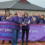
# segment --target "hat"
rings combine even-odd
[[[22,11],[19,11],[18,14],[22,13]]]

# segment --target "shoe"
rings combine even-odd
[[[18,43],[17,45],[19,45]]]
[[[10,40],[9,43],[12,43]]]
[[[28,45],[28,43],[25,44]]]
[[[38,42],[40,42],[39,40]]]
[[[4,42],[0,43],[3,44],[4,44]]]
[[[24,45],[24,43],[21,44]]]

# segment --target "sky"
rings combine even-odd
[[[45,8],[45,0],[26,0],[29,1],[31,3],[39,6]]]
[[[45,8],[45,0],[26,0],[33,4],[41,7]],[[0,0],[0,2],[11,1],[13,0]]]
[[[0,0],[0,2],[10,1],[12,0]]]

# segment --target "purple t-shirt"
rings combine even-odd
[[[1,16],[1,21],[5,21],[6,20],[5,16]]]
[[[10,22],[14,22],[14,17],[10,18],[7,20]]]
[[[29,17],[30,23],[34,21],[33,20],[32,16]]]
[[[38,24],[36,23],[38,22],[34,21],[29,24]]]
[[[7,22],[9,22],[9,20],[4,20]]]
[[[20,24],[22,24],[22,17],[15,16],[14,19],[15,26],[14,29],[16,30],[20,30]],[[16,24],[17,24],[17,25],[16,26]]]
[[[29,29],[28,20],[29,22],[29,17],[24,17],[23,20],[24,24],[27,24],[27,26],[22,26],[22,29]]]
[[[0,14],[0,20],[1,22],[1,17],[2,17]]]
[[[38,17],[36,16],[32,16],[36,18]]]
[[[44,24],[44,19],[39,19],[39,24]]]

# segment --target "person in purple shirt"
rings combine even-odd
[[[11,22],[9,20],[9,16],[7,16],[6,19],[7,22]],[[12,43],[10,40],[9,43]]]
[[[38,19],[38,18],[34,12],[33,12],[31,16],[29,18],[31,22],[33,22],[33,18],[32,17],[36,18],[37,19],[36,22]]]
[[[31,17],[31,20],[29,16],[30,24],[37,23],[37,18],[35,17]]]
[[[9,22],[9,16],[6,16],[5,19],[6,22]],[[4,44],[5,41],[3,40],[1,44]],[[12,43],[10,40],[9,43]]]
[[[0,15],[0,22],[1,20],[1,13]]]
[[[6,21],[9,22],[9,16],[6,16]]]
[[[35,17],[36,18],[37,17],[35,13],[33,12],[31,16]]]
[[[44,19],[44,23],[45,25],[45,21]]]
[[[26,45],[28,45],[27,41],[28,43],[28,37],[29,29],[29,25],[27,24],[31,23],[29,21],[28,13],[26,12],[25,11],[23,19],[23,23],[24,25],[22,27],[22,45],[24,45],[24,40],[25,30],[26,32]]]
[[[34,12],[32,16],[36,18],[37,18],[36,14]]]
[[[39,19],[38,23],[40,24],[44,24],[44,15],[43,13]]]
[[[4,12],[1,12],[1,21],[6,21],[5,14]],[[1,44],[4,44],[4,40],[3,40]]]
[[[1,21],[5,21],[5,13],[3,12],[1,12]]]
[[[42,17],[41,16],[41,15],[38,11],[38,18]]]
[[[37,24],[39,19],[38,16],[37,17],[35,13],[32,13],[32,14],[29,18],[31,22],[30,23],[34,22],[33,21],[33,17],[37,19],[36,20]]]
[[[23,15],[22,11],[19,11],[17,16],[14,17],[14,20],[15,26],[13,30],[13,36],[12,45],[17,45],[19,35],[20,29],[20,27],[22,23],[22,13]]]
[[[34,17],[32,17],[33,19],[32,23],[30,20],[30,24],[37,24],[37,20],[36,22],[37,19]]]
[[[32,23],[33,21],[33,19],[31,15],[29,18],[29,19]]]
[[[8,21],[10,22],[14,22],[14,18],[12,14],[10,14]]]

